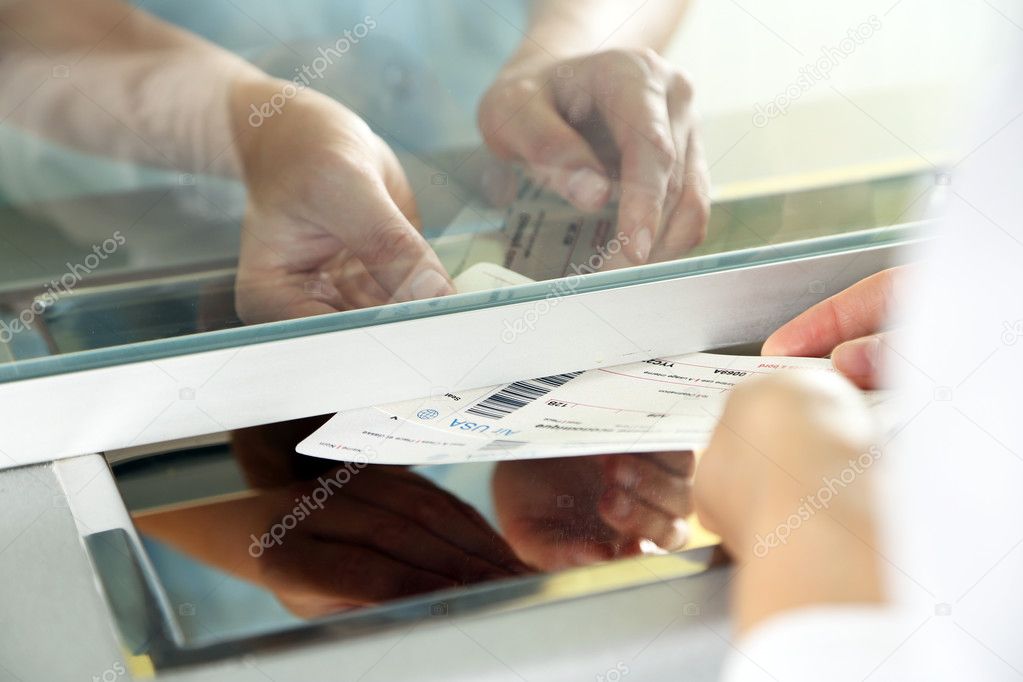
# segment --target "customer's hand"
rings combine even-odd
[[[882,453],[872,444],[875,426],[859,392],[836,374],[821,372],[792,372],[766,376],[741,383],[731,392],[720,422],[698,464],[694,488],[697,512],[704,527],[720,535],[726,548],[739,565],[735,605],[740,632],[773,614],[802,606],[841,602],[877,602],[881,597],[869,473]]]
[[[812,307],[773,333],[765,342],[762,351],[763,355],[818,356],[831,355],[834,367],[862,388],[877,388],[879,360],[886,335],[880,331],[888,319],[893,303],[893,291],[896,280],[904,275],[905,266],[883,271],[867,278]]]
[[[439,296],[453,292],[448,275],[417,227],[417,211],[411,188],[392,151],[359,117],[337,102],[311,90],[303,90],[270,115],[252,120],[252,105],[259,106],[281,92],[286,82],[266,79],[236,84],[232,99],[234,123],[249,199],[242,234],[236,296],[238,315],[247,322],[261,322],[328,313],[344,309]]]
[[[489,147],[501,157],[523,161],[535,174],[548,181],[553,189],[581,210],[594,211],[604,206],[612,197],[612,180],[620,180],[619,229],[627,256],[635,264],[678,257],[700,243],[705,236],[709,210],[707,168],[696,129],[696,117],[692,107],[692,87],[686,76],[651,50],[616,49],[562,60],[534,52],[508,62],[484,97],[478,110],[480,129]]]
[[[502,461],[496,467],[493,480],[494,500],[499,522],[509,543],[526,562],[544,570],[554,570],[658,550],[677,550],[686,543],[690,532],[684,518],[692,511],[691,479],[694,462],[692,452],[682,452]]]
[[[261,579],[287,607],[301,616],[315,617],[345,608],[361,606],[461,585],[522,574],[528,571],[497,532],[470,506],[416,474],[399,467],[368,465],[361,469],[339,467],[316,480],[287,488],[284,494],[273,493],[279,500],[278,511],[265,531],[270,540],[263,545],[259,558]],[[295,500],[303,501],[310,513],[293,524],[285,516],[294,514]],[[344,481],[336,486],[331,479]]]

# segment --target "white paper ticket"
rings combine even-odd
[[[834,372],[827,359],[734,356],[699,353],[578,372],[572,372],[339,413],[297,446],[298,453],[343,461],[362,459],[384,464],[421,464],[693,449],[704,446],[712,433],[729,390],[745,378],[791,368]]]

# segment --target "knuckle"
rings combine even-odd
[[[641,74],[645,76],[649,76],[662,66],[663,60],[657,52],[650,48],[645,47],[636,49],[624,48],[611,49],[606,52],[607,59],[617,67],[634,74]]]
[[[559,157],[563,155],[567,141],[566,136],[555,131],[543,131],[530,136],[528,140],[523,141],[523,156],[534,165],[541,167],[555,167]]]
[[[693,100],[694,92],[692,82],[688,75],[683,71],[679,69],[673,69],[669,80],[669,84],[675,96],[680,100],[687,103]]]
[[[419,235],[406,225],[396,215],[394,218],[375,227],[370,237],[360,250],[360,258],[368,265],[373,266],[385,264],[390,262],[409,259],[409,255],[419,253],[420,241]]]
[[[486,141],[497,146],[499,150],[508,151],[501,147],[505,138],[501,133],[509,119],[521,106],[539,92],[541,85],[532,79],[524,78],[506,78],[495,84],[483,97],[477,112],[477,120],[481,133]]]
[[[665,166],[673,166],[677,160],[677,150],[673,138],[669,132],[660,126],[652,126],[648,132],[646,139],[655,155]]]
[[[710,218],[711,206],[709,197],[697,191],[689,191],[685,196],[685,201],[683,209],[687,222],[691,228],[700,230],[703,235],[706,236],[706,229]]]
[[[477,124],[483,138],[488,144],[497,151],[502,151],[502,139],[500,135],[501,123],[500,113],[496,106],[488,106],[488,99],[491,95],[487,95],[482,102],[477,112]]]
[[[507,152],[502,131],[504,125],[507,120],[507,114],[498,106],[487,106],[487,100],[484,100],[477,112],[477,123],[483,139],[498,152]]]
[[[648,47],[644,47],[635,51],[634,54],[647,69],[651,72],[655,72],[664,66],[664,60],[658,52],[652,48]]]
[[[493,106],[505,111],[512,107],[519,105],[535,95],[540,89],[540,84],[532,78],[510,78],[503,81],[488,93],[488,99]]]
[[[681,195],[681,201],[686,198],[683,193],[686,187],[686,181],[685,176],[681,173],[679,164],[676,162],[673,166],[672,171],[669,175],[667,189],[669,196],[677,196]]]
[[[600,53],[596,58],[596,65],[601,75],[615,80],[620,79],[647,79],[651,73],[652,67],[650,63],[640,50],[617,48]]]

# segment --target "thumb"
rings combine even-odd
[[[447,274],[435,253],[391,195],[382,179],[365,174],[355,174],[350,180],[345,190],[337,195],[337,204],[324,221],[329,230],[338,236],[360,260],[373,278],[390,296],[392,300],[405,301],[449,294],[454,291]],[[404,210],[412,212],[412,220],[417,219],[412,208],[405,206]],[[345,224],[335,223],[340,218]]]
[[[833,366],[840,372],[861,388],[868,389],[878,388],[880,381],[880,362],[882,349],[885,344],[886,334],[875,334],[845,342],[837,346],[833,351],[831,356]]]

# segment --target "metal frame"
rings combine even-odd
[[[437,646],[451,652],[466,643],[466,632],[486,640],[515,637],[537,607],[543,622],[569,629],[574,644],[626,656],[643,645],[702,656],[711,663],[724,656],[725,642],[709,632],[727,632],[725,586],[730,572],[714,565],[711,547],[680,554],[616,562],[537,577],[510,580],[448,593],[440,593],[313,622],[285,631],[222,640],[186,641],[177,625],[176,612],[167,601],[118,492],[110,469],[101,455],[87,455],[44,466],[19,468],[0,472],[27,527],[8,548],[18,560],[0,564],[11,637],[0,638],[0,660],[23,679],[74,679],[99,675],[122,664],[135,680],[153,677],[192,681],[235,679],[243,669],[287,670],[273,679],[355,678],[378,661],[381,649],[402,640],[426,651],[395,661],[403,678],[414,673],[432,679],[453,679],[455,671],[471,680],[479,665],[494,666],[492,657],[436,660]],[[598,613],[620,612],[627,604],[646,611],[649,622],[620,617],[604,623],[596,643],[583,627]],[[527,653],[514,654],[515,667],[549,669],[554,655],[541,636]],[[678,619],[679,603],[700,605],[698,617]],[[25,586],[48,584],[47,600]],[[59,618],[73,604],[75,619]],[[672,621],[666,629],[659,619],[670,617]],[[680,631],[692,632],[692,638],[679,638]],[[255,680],[269,675],[253,673]]]
[[[369,326],[142,361],[0,384],[0,411],[15,428],[0,432],[0,464],[11,466],[176,439],[515,380],[522,377],[620,364],[640,359],[759,341],[776,327],[814,303],[895,262],[908,241],[893,240],[880,245],[592,291]],[[531,329],[507,343],[507,325],[530,319]]]
[[[302,645],[306,646],[371,634],[433,618],[502,613],[697,575],[722,562],[716,547],[705,547],[665,556],[643,557],[543,575],[521,577],[439,592],[312,621],[289,629],[220,640],[188,641],[116,487],[112,472],[103,458],[95,455],[69,459],[55,464],[54,470],[109,610],[118,641],[128,658],[144,657],[159,671]]]

